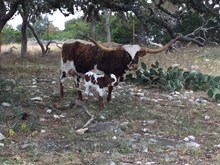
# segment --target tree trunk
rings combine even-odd
[[[25,16],[21,18],[23,19],[23,20],[21,28],[21,58],[23,58],[27,57],[27,32],[28,22],[28,18],[29,17]]]
[[[0,30],[0,54],[1,54],[2,41],[2,35],[1,34],[2,34]]]
[[[91,23],[91,34],[92,38],[96,40],[96,21],[92,20]]]
[[[107,38],[107,42],[111,42],[111,33],[110,24],[111,10],[107,9],[105,10],[106,20],[106,26]]]
[[[23,58],[27,57],[27,28],[29,23],[28,20],[29,22],[28,17],[29,19],[28,7],[25,2],[23,4],[22,2],[22,7],[20,11],[19,11],[22,18],[23,23],[22,21],[21,32],[21,53],[20,57]]]
[[[42,56],[45,56],[46,54],[46,50],[43,44],[39,38],[33,27],[29,24],[28,25],[29,29],[33,32],[32,33],[36,39],[38,43],[41,48],[42,54]]]

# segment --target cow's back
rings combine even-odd
[[[91,44],[84,44],[80,42],[76,41],[77,42],[69,43],[64,43],[62,49],[62,57],[63,63],[65,63],[69,61],[73,61],[76,71],[83,74],[94,68],[95,62],[95,57],[97,54],[98,48],[95,46]]]

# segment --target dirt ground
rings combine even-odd
[[[83,103],[70,107],[67,106],[77,100],[77,93],[73,86],[71,79],[65,82],[65,94],[64,98],[59,98],[59,76],[60,54],[59,50],[51,53],[45,57],[39,57],[37,53],[31,53],[27,59],[19,59],[17,54],[2,54],[0,64],[0,79],[8,82],[1,85],[0,100],[0,133],[6,137],[0,141],[0,164],[12,165],[15,164],[31,164],[42,165],[46,164],[103,165],[131,165],[135,164],[148,165],[154,164],[155,165],[172,164],[183,165],[216,165],[220,164],[220,104],[209,98],[205,92],[199,91],[196,92],[184,90],[177,92],[169,93],[165,91],[147,86],[140,85],[129,82],[121,82],[113,91],[113,98],[111,102],[105,101],[105,108],[100,112],[98,108],[97,95],[91,96],[87,108],[90,113],[95,116],[94,121],[86,127],[89,129],[83,134],[79,134],[75,131],[80,129],[90,118],[83,107]],[[165,67],[177,64],[181,67],[188,70],[196,69],[204,73],[218,75],[220,59],[219,48],[205,48],[203,51],[198,48],[184,52],[167,54],[150,55],[140,60],[150,64],[157,60]]]

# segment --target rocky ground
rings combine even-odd
[[[61,99],[59,96],[59,65],[57,63],[49,64],[46,58],[44,61],[49,65],[43,65],[30,60],[13,64],[1,66],[1,78],[7,79],[16,85],[12,90],[9,85],[4,88],[4,95],[1,91],[0,110],[1,114],[0,121],[0,140],[0,164],[56,164],[127,165],[139,164],[144,165],[161,165],[165,164],[190,165],[214,165],[220,164],[220,104],[210,99],[205,92],[198,91],[196,92],[184,90],[179,92],[174,92],[170,93],[162,90],[147,86],[140,85],[129,82],[122,82],[114,89],[112,102],[105,102],[105,109],[99,112],[98,108],[97,95],[91,96],[87,108],[90,113],[95,116],[94,121],[86,127],[89,130],[82,134],[75,132],[82,127],[90,118],[81,105],[70,107],[67,106],[76,99],[76,92],[72,85],[72,80],[66,82],[66,90],[65,97]]]

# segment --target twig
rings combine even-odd
[[[75,100],[75,105],[78,106],[82,107],[88,115],[89,117],[90,115],[90,119],[86,122],[87,123],[80,128],[81,129],[76,130],[76,133],[80,134],[84,134],[88,129],[87,126],[93,122],[95,118],[95,116],[90,113],[87,108],[86,105],[83,104],[83,105],[77,100]]]
[[[76,133],[80,134],[84,134],[88,129],[87,126],[90,124],[95,120],[95,116],[90,113],[86,106],[87,105],[82,104],[81,101],[80,101],[76,99],[75,100],[71,102],[68,106],[62,107],[56,107],[57,109],[62,110],[73,108],[74,106],[76,107],[78,106],[82,108],[90,118],[86,123],[86,124],[83,125],[80,129],[76,130]]]

